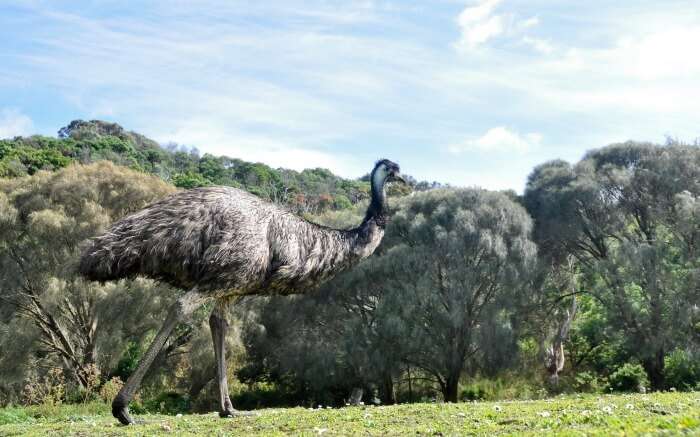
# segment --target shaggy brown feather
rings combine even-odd
[[[386,159],[378,162],[372,173],[372,200],[364,221],[356,228],[349,230],[337,230],[316,225],[242,190],[229,187],[204,187],[176,193],[116,222],[106,233],[93,239],[81,256],[79,272],[90,280],[105,281],[141,275],[161,280],[178,288],[189,289],[195,286],[201,291],[213,292],[218,295],[271,294],[288,294],[304,292],[341,270],[372,254],[383,237],[386,211],[384,185],[388,178],[399,177],[397,165]]]

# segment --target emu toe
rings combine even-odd
[[[251,411],[240,411],[230,407],[222,411],[219,411],[219,415],[221,418],[234,417],[244,417],[256,416],[260,415]]]
[[[126,425],[131,425],[136,423],[129,413],[127,405],[122,405],[115,402],[112,405],[112,413],[114,417],[118,419],[121,424]]]

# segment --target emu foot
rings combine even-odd
[[[219,415],[221,418],[234,417],[245,417],[258,416],[259,414],[252,411],[241,411],[237,410],[232,407],[227,407],[225,410],[219,411]]]
[[[128,406],[122,403],[115,400],[112,404],[112,413],[114,417],[118,419],[121,424],[126,425],[131,425],[136,423],[130,415],[128,410]]]

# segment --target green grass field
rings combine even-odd
[[[642,435],[700,435],[700,392],[687,393],[664,393],[625,395],[589,395],[560,397],[546,400],[447,404],[416,404],[381,407],[350,407],[339,409],[313,409],[297,408],[260,410],[258,416],[221,419],[215,414],[174,416],[158,415],[139,415],[142,424],[126,427],[117,424],[104,404],[93,404],[78,406],[16,408],[0,409],[0,436],[34,435],[40,436],[77,435],[261,435],[428,435]]]

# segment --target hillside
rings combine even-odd
[[[107,405],[101,404],[47,408],[13,408],[0,410],[0,434],[8,436],[21,435],[46,435],[53,433],[63,435],[167,435],[208,435],[217,433],[255,435],[429,435],[576,435],[647,435],[654,434],[675,435],[694,435],[700,432],[700,392],[686,393],[657,393],[646,395],[587,395],[531,401],[465,403],[453,404],[410,404],[387,407],[348,407],[340,409],[307,409],[303,408],[258,410],[259,416],[222,420],[215,414],[174,416],[156,415],[140,416],[144,423],[130,427],[119,426],[109,413]]]
[[[154,174],[178,187],[187,188],[210,185],[224,185],[242,188],[268,200],[286,205],[296,212],[313,214],[331,210],[344,210],[367,198],[369,191],[369,183],[361,178],[357,180],[344,179],[323,168],[306,169],[300,172],[282,168],[274,169],[262,163],[254,163],[224,156],[201,155],[197,149],[172,144],[161,147],[157,142],[137,133],[128,131],[118,124],[95,120],[89,121],[75,120],[58,131],[58,137],[34,136],[0,140],[0,177],[17,177],[34,173],[41,169],[55,170],[76,162],[85,164],[101,160],[106,160],[144,172]],[[390,194],[404,194],[407,187],[393,187]],[[419,187],[428,187],[432,184],[422,183]]]

